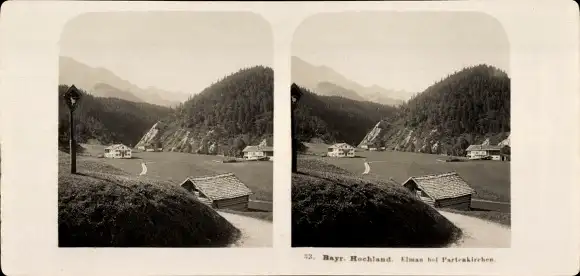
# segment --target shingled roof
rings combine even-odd
[[[269,151],[273,151],[273,147],[269,146],[247,146],[241,151],[244,152],[254,152]]]
[[[105,148],[106,149],[112,150],[123,149],[131,149],[123,144],[114,144]]]
[[[486,151],[501,150],[501,146],[487,145],[471,145],[465,150],[468,151],[474,151],[478,150]]]
[[[188,182],[190,182],[206,196],[213,201],[216,200],[235,198],[243,196],[251,195],[252,191],[244,184],[232,173],[203,177],[189,177],[180,185],[182,186]]]
[[[424,191],[427,195],[435,200],[440,200],[442,199],[459,197],[475,193],[474,191],[463,178],[461,178],[456,172],[444,173],[446,174],[429,175],[417,177],[411,177],[402,184],[405,185],[410,181],[414,181],[420,189]]]
[[[354,147],[346,143],[337,143],[328,147],[330,149],[336,149],[334,148],[343,149],[354,149]]]

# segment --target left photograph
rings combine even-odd
[[[103,12],[83,14],[66,23],[60,39],[58,102],[58,233],[59,247],[272,247],[273,171],[274,154],[273,139],[273,36],[270,24],[257,14],[248,12]]]

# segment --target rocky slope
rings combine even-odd
[[[485,65],[478,65],[461,70],[436,83],[399,108],[395,115],[385,119],[376,124],[360,142],[358,146],[374,144],[387,147],[388,149],[406,151],[454,155],[464,155],[467,147],[471,144],[509,145],[510,117],[510,81],[508,76],[499,69]]]

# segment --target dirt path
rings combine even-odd
[[[142,171],[141,171],[140,175],[145,175],[147,172],[147,165],[146,167],[145,163],[141,163],[142,167]]]
[[[510,247],[511,239],[511,230],[509,227],[480,219],[458,214],[448,212],[440,211],[441,214],[447,218],[457,226],[463,230],[465,236],[459,242],[449,247],[485,248],[503,248]]]
[[[272,223],[270,222],[240,215],[222,212],[217,212],[236,227],[242,231],[242,236],[238,242],[230,247],[271,247],[273,243]]]
[[[364,162],[365,169],[363,173],[361,174],[368,174],[370,171],[370,167],[368,162]]]

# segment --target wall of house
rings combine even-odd
[[[215,208],[222,209],[229,209],[242,211],[246,211],[248,208],[249,196],[241,196],[243,197],[239,197],[230,199],[214,200]]]
[[[355,150],[353,149],[335,149],[333,150],[328,152],[328,156],[335,157],[354,157],[355,153]]]
[[[255,158],[264,157],[264,152],[260,151],[256,152],[246,152],[244,153],[244,157],[249,158]]]
[[[131,158],[132,154],[131,150],[105,150],[104,156],[108,158]],[[124,154],[121,154],[122,153]]]
[[[437,200],[435,204],[435,207],[442,208],[448,208],[460,210],[469,210],[471,206],[471,195],[466,195],[460,197],[452,198]]]

